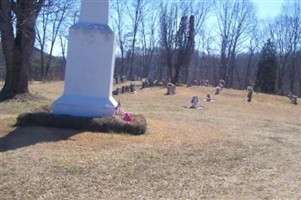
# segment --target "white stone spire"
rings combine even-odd
[[[112,91],[114,67],[115,58],[114,57],[115,41],[114,34],[108,25],[109,17],[109,0],[82,0],[82,4],[79,22],[72,26],[69,32],[68,51],[65,78],[64,91],[63,95],[54,102],[53,105],[52,110],[54,114],[64,114],[76,116],[85,116],[92,117],[111,116],[114,114],[114,110],[118,104],[112,95]]]
[[[99,24],[104,24],[108,25],[109,21],[109,15],[110,5],[109,0],[82,0],[81,3],[81,8],[79,20],[81,22],[85,22]]]

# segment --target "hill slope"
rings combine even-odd
[[[18,113],[52,101],[36,103],[7,102],[0,104],[2,116],[0,131],[3,139],[9,130],[11,135],[9,143],[15,148],[2,150],[0,171],[2,172],[0,187],[0,196],[18,199],[22,198],[31,199],[41,198],[50,199],[79,198],[100,199],[288,199],[301,199],[301,165],[301,106],[290,104],[287,98],[273,95],[254,94],[253,103],[246,102],[246,91],[223,90],[214,103],[199,102],[206,110],[196,110],[184,108],[189,105],[192,96],[205,97],[207,93],[213,93],[213,89],[204,87],[178,87],[176,96],[165,96],[166,88],[156,88],[140,90],[135,94],[126,94],[114,97],[121,100],[123,110],[143,114],[148,121],[148,134],[137,137],[125,135],[103,134],[34,127],[15,129],[8,126],[14,122],[15,117]],[[55,100],[62,92],[62,81],[44,84],[36,83],[31,85],[31,90]]]

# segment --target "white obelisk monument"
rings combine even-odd
[[[76,116],[98,117],[99,116],[112,116],[117,103],[112,96],[112,92],[114,65],[114,46],[115,41],[114,34],[108,25],[109,17],[109,0],[82,0],[79,22],[72,26],[69,31],[68,51],[65,78],[65,82],[63,95],[54,102],[53,105],[52,110],[54,114],[64,114]]]

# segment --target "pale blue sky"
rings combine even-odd
[[[257,8],[257,16],[261,19],[265,19],[274,17],[278,15],[281,11],[281,6],[284,1],[285,0],[252,0]]]
[[[257,10],[257,17],[262,20],[272,18],[280,14],[282,5],[285,0],[250,0],[254,3]],[[55,48],[54,54],[56,55],[60,55],[60,49],[59,45],[56,45]],[[118,49],[117,47],[116,50]]]

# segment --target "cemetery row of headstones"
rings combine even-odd
[[[189,108],[198,109],[204,109],[204,107],[200,106],[197,105],[199,101],[199,100],[198,96],[192,96],[191,102],[191,106],[190,104]],[[225,85],[225,81],[221,79],[218,84],[216,88],[215,87],[215,91],[214,95],[220,95],[221,90],[223,89]],[[208,102],[214,102],[215,100],[211,98],[211,95],[209,94],[207,94],[205,98],[204,97],[203,101]],[[208,87],[210,86],[209,82],[210,81],[206,80],[202,83],[204,83],[203,86]],[[196,80],[194,85],[199,86],[197,85],[196,84]]]
[[[133,80],[128,86],[124,86],[116,88],[117,89],[113,91],[113,95],[118,95],[126,93],[134,93],[136,90],[136,84]],[[147,79],[142,79],[141,81],[140,89],[142,89],[155,86],[162,85],[157,82],[157,80],[152,81]],[[170,82],[166,84],[166,86],[167,90],[166,95],[174,95],[176,92],[176,86]],[[225,80],[221,79],[215,89],[215,91],[214,95],[220,95],[220,94],[222,90],[225,86]],[[248,86],[246,90],[247,90],[247,102],[251,102],[252,101],[253,93],[254,91],[253,86]],[[194,80],[194,86],[198,86],[200,85],[202,86],[209,87],[210,85],[208,80],[203,80],[199,82],[196,81],[198,80]],[[297,101],[298,97],[290,92],[288,95],[288,97],[293,104],[297,105]],[[197,107],[198,98],[197,96],[193,96],[191,102],[191,106],[189,107],[193,108]],[[210,94],[207,94],[203,101],[211,102],[215,100],[213,99],[212,99]],[[120,82],[120,78],[115,78],[115,83],[123,83],[126,79],[124,75],[121,80]]]
[[[129,85],[125,85],[120,87],[118,87],[113,91],[113,95],[118,95],[126,93],[135,93],[137,87],[140,87],[140,89],[149,88],[155,86],[159,86],[159,84],[157,80],[151,81],[153,80],[143,79],[141,80],[141,84],[137,84],[136,80],[137,81],[140,81],[140,79],[133,79],[135,80],[131,81]],[[119,78],[115,78],[115,83],[120,83],[124,83],[126,79],[124,79],[120,82],[119,82]]]
[[[134,93],[136,89],[136,83],[132,81],[130,84],[131,85],[126,85],[121,87],[117,87],[113,92],[113,95],[118,95],[126,93]]]

